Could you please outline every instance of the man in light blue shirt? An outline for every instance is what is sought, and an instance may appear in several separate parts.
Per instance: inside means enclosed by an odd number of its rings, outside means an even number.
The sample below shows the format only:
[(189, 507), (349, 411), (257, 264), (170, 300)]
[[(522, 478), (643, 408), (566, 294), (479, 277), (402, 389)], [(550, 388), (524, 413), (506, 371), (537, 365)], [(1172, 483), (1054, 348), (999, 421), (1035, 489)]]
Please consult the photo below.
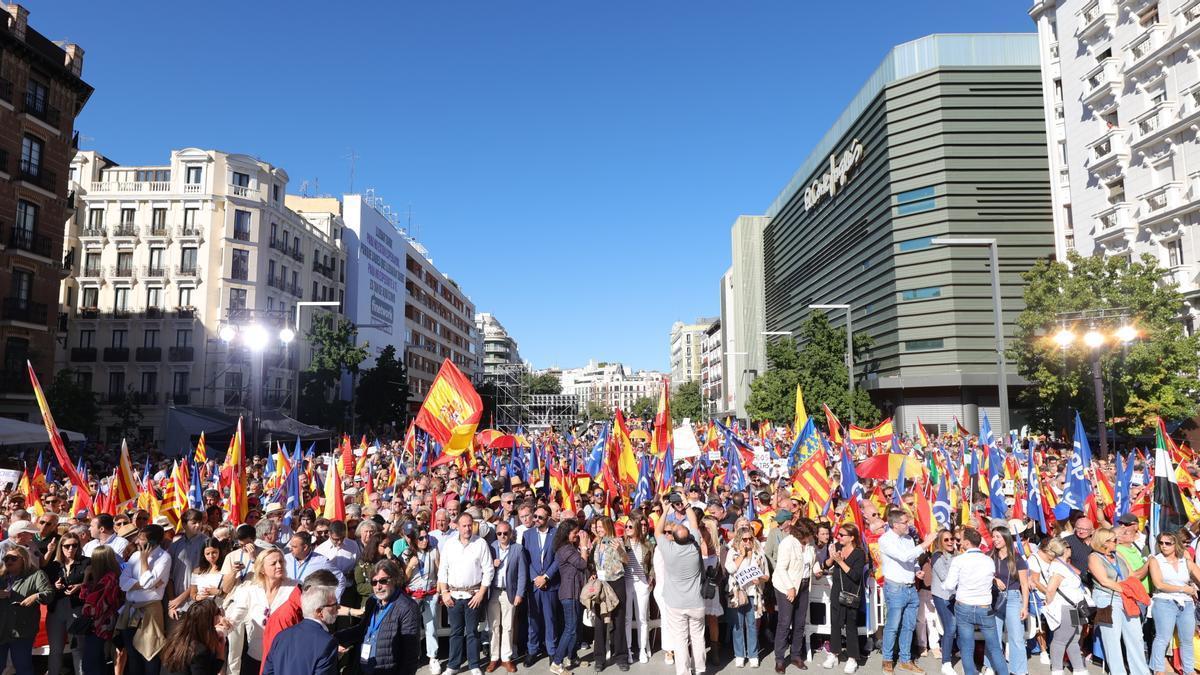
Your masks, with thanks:
[(326, 570), (334, 574), (337, 581), (337, 597), (340, 598), (346, 587), (345, 575), (327, 558), (314, 551), (309, 533), (305, 532), (294, 532), (288, 543), (289, 552), (285, 556), (285, 573), (292, 579), (299, 583), (303, 582), (307, 577), (317, 570)]

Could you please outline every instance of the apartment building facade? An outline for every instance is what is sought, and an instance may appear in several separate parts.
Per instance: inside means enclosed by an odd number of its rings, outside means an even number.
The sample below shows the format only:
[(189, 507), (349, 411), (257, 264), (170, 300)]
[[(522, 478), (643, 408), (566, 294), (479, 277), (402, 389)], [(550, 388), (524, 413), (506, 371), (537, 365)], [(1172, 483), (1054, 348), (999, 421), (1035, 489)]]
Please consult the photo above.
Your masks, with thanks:
[(26, 368), (27, 359), (45, 387), (54, 376), (55, 341), (61, 339), (60, 318), (54, 308), (64, 270), (62, 227), (71, 198), (67, 185), (68, 169), (74, 146), (74, 121), (94, 89), (82, 80), (83, 50), (75, 44), (56, 45), (29, 25), (29, 11), (17, 4), (0, 5), (0, 104), (0, 270), (0, 360), (0, 416), (36, 420), (37, 412)]
[(724, 332), (719, 318), (710, 325), (701, 342), (701, 361), (700, 388), (702, 408), (706, 416), (714, 416), (723, 410), (724, 402), (724, 349), (723, 340)]
[(714, 317), (702, 317), (689, 324), (677, 320), (672, 326), (670, 333), (670, 375), (672, 387), (676, 388), (685, 383), (699, 381), (702, 366), (701, 355), (701, 343), (707, 331), (718, 319)]
[(1186, 333), (1194, 333), (1200, 320), (1200, 138), (1196, 135), (1200, 116), (1200, 67), (1194, 54), (1200, 33), (1200, 0), (1039, 0), (1029, 11), (1037, 26), (1051, 168), (1056, 255), (1062, 260), (1070, 249), (1085, 255), (1120, 256), (1135, 260), (1148, 253), (1167, 271), (1186, 299), (1180, 315)]
[(503, 325), (492, 313), (476, 313), (475, 320), (476, 332), (481, 336), (483, 345), (482, 360), (482, 376), (486, 378), (499, 376), (507, 366), (518, 365), (522, 363), (517, 342), (508, 332)]
[(660, 372), (642, 370), (636, 371), (616, 362), (598, 362), (591, 360), (585, 367), (561, 370), (562, 395), (577, 397), (581, 412), (592, 402), (608, 410), (619, 407), (627, 412), (637, 400), (644, 397), (657, 398), (668, 375)]
[[(286, 343), (279, 335), (284, 327), (294, 327), (297, 303), (304, 301), (342, 301), (345, 296), (345, 260), (340, 244), (342, 226), (334, 219), (311, 222), (285, 206), (286, 171), (246, 155), (188, 148), (172, 151), (166, 165), (121, 167), (96, 151), (79, 151), (71, 163), (70, 180), (77, 202), (63, 234), (72, 264), (59, 296), (67, 335), (59, 350), (58, 368), (71, 368), (79, 382), (91, 388), (102, 402), (101, 429), (107, 440), (116, 441), (121, 433), (114, 409), (136, 404), (142, 417), (140, 436), (145, 440), (164, 440), (168, 409), (177, 406), (211, 407), (235, 415), (274, 411), (295, 414), (297, 373), (308, 363), (309, 347), (302, 338)], [(253, 344), (250, 336), (265, 336), (265, 343)]]

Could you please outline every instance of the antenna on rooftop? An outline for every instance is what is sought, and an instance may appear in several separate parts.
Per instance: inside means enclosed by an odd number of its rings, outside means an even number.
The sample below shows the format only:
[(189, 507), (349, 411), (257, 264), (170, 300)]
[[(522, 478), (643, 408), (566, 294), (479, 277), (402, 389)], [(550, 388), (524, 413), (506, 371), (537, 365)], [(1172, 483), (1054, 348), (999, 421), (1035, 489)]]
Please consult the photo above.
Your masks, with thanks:
[(308, 191), (309, 184), (308, 180), (303, 180), (300, 184), (299, 188), (302, 196), (307, 197), (311, 196)]

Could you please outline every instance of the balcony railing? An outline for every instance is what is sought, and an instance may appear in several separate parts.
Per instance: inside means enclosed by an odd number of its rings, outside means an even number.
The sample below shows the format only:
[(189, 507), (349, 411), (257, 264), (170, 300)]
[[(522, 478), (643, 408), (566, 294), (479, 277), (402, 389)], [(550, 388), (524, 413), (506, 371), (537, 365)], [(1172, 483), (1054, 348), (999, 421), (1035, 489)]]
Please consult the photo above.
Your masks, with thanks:
[(127, 398), (129, 394), (125, 391), (110, 391), (105, 393), (103, 399), (103, 403), (113, 405), (123, 403)]
[(158, 401), (158, 392), (132, 392), (132, 398), (133, 402), (140, 405), (147, 404), (156, 404)]
[(130, 350), (126, 347), (108, 347), (103, 349), (103, 361), (108, 362), (128, 362), (130, 357)]
[(195, 317), (195, 308), (188, 306), (186, 307), (179, 307), (175, 309), (175, 317), (179, 319), (191, 319)]
[(285, 254), (289, 252), (288, 242), (284, 239), (279, 239), (273, 238), (269, 240), (269, 247), (272, 249), (277, 250)]
[(233, 240), (248, 242), (250, 241), (250, 231), (241, 229), (235, 228), (233, 236)]
[(11, 103), (13, 95), (13, 85), (11, 81), (0, 77), (0, 98)]
[(143, 236), (148, 237), (161, 237), (165, 238), (170, 236), (170, 228), (165, 224), (151, 224), (145, 228)]
[(143, 318), (151, 320), (164, 318), (165, 314), (165, 310), (160, 307), (146, 307), (142, 313)]
[(332, 280), (333, 276), (334, 270), (332, 265), (325, 265), (314, 259), (312, 269), (314, 272)]
[(198, 238), (202, 237), (202, 232), (200, 227), (193, 225), (179, 225), (175, 231), (175, 236), (179, 238)]
[(270, 287), (285, 291), (287, 290), (287, 284), (280, 275), (268, 275), (267, 285)]
[(97, 319), (100, 315), (99, 309), (95, 307), (80, 307), (77, 313), (78, 318), (83, 319)]
[(19, 176), (21, 180), (46, 190), (52, 193), (56, 193), (57, 177), (55, 173), (37, 164), (22, 160), (19, 166)]
[(79, 236), (82, 237), (91, 237), (106, 238), (108, 235), (107, 229), (102, 226), (94, 226), (86, 225), (81, 228)]
[(110, 278), (119, 279), (131, 279), (135, 278), (135, 271), (132, 265), (109, 265), (107, 274)]
[(123, 223), (114, 226), (112, 236), (115, 237), (138, 237), (138, 227), (132, 223)]
[(291, 257), (295, 260), (301, 263), (305, 262), (306, 258), (305, 254), (297, 247), (293, 247), (293, 249), (291, 253)]
[(1140, 196), (1143, 205), (1142, 220), (1167, 209), (1174, 209), (1182, 204), (1183, 192), (1183, 183), (1176, 181), (1171, 181)]
[(190, 394), (187, 392), (176, 392), (171, 395), (171, 400), (174, 405), (188, 405), (190, 401)]
[(135, 350), (135, 360), (138, 362), (160, 362), (162, 359), (162, 347), (140, 347)]
[(89, 193), (116, 192), (151, 192), (162, 193), (171, 191), (171, 181), (132, 181), (126, 180), (124, 181), (91, 181), (89, 189)]
[(190, 346), (176, 346), (168, 348), (168, 360), (173, 362), (194, 361), (194, 347)]
[(23, 112), (27, 113), (40, 120), (58, 129), (60, 121), (60, 114), (59, 110), (49, 105), (44, 98), (40, 99), (27, 93), (24, 99)]
[(115, 308), (110, 311), (109, 314), (113, 319), (129, 319), (132, 317), (133, 313), (129, 308)]
[(52, 244), (51, 239), (47, 236), (37, 234), (31, 231), (14, 227), (10, 232), (8, 243), (10, 248), (27, 251), (36, 255), (48, 258), (51, 256)]
[(47, 304), (32, 301), (26, 298), (10, 297), (4, 299), (0, 309), (0, 316), (5, 319), (45, 325), (47, 321)]
[(93, 347), (76, 347), (71, 349), (70, 356), (70, 360), (73, 362), (95, 362), (97, 358), (97, 349)]
[(147, 265), (142, 267), (142, 274), (144, 278), (157, 279), (166, 277), (166, 268), (160, 265), (158, 266)]
[(191, 278), (199, 277), (200, 273), (200, 267), (193, 265), (188, 265), (184, 266), (175, 266), (174, 271), (174, 276), (178, 277)]
[(298, 298), (303, 299), (303, 290), (301, 286), (297, 283), (288, 284), (286, 290), (292, 295)]
[(244, 198), (249, 198), (253, 195), (253, 191), (251, 187), (234, 185), (230, 184), (228, 188), (229, 193), (234, 196)]

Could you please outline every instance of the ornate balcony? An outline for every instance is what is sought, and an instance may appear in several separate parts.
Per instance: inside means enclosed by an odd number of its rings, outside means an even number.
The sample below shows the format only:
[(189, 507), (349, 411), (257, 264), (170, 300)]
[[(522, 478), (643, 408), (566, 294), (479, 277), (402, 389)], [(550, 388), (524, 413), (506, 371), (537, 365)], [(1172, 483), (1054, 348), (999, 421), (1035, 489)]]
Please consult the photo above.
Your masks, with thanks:
[(1095, 37), (1108, 30), (1115, 25), (1117, 18), (1116, 8), (1111, 5), (1108, 0), (1095, 0), (1079, 12), (1079, 27), (1075, 35), (1084, 40)]
[(1130, 156), (1130, 150), (1127, 140), (1127, 132), (1120, 128), (1115, 127), (1110, 129), (1099, 139), (1090, 145), (1089, 150), (1088, 165), (1091, 170), (1097, 172), (1105, 172), (1118, 166), (1127, 167)]
[(92, 363), (96, 361), (97, 357), (97, 349), (93, 347), (76, 347), (71, 349), (70, 356), (70, 361), (75, 362), (82, 362)]
[(1100, 62), (1098, 66), (1087, 74), (1084, 79), (1085, 85), (1083, 101), (1089, 105), (1094, 106), (1108, 97), (1118, 95), (1123, 85), (1123, 80), (1120, 70), (1120, 64), (1118, 59), (1110, 57)]
[(103, 349), (103, 362), (128, 362), (130, 357), (130, 350), (126, 347), (108, 347)]

